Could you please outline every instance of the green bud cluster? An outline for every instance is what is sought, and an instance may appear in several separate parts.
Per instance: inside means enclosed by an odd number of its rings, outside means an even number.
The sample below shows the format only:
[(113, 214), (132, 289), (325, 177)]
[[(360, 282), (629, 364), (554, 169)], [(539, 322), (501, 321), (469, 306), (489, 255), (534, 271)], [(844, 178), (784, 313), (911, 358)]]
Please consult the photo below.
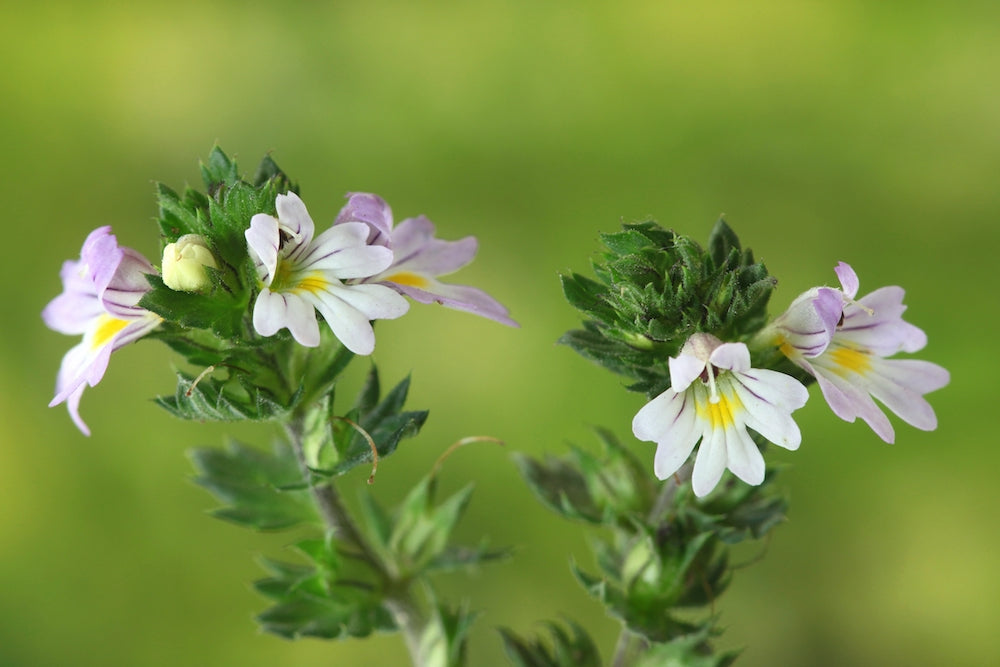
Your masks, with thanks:
[(688, 237), (666, 230), (653, 222), (624, 225), (623, 231), (600, 235), (606, 249), (592, 265), (597, 280), (575, 273), (562, 276), (563, 290), (568, 302), (587, 316), (582, 329), (568, 332), (559, 340), (585, 357), (634, 381), (628, 388), (652, 396), (669, 387), (668, 357), (674, 356), (693, 333), (706, 332), (728, 342), (746, 342), (767, 323), (766, 305), (776, 282), (761, 262), (755, 262), (751, 250), (742, 248), (737, 236), (722, 219), (715, 224), (705, 249)]

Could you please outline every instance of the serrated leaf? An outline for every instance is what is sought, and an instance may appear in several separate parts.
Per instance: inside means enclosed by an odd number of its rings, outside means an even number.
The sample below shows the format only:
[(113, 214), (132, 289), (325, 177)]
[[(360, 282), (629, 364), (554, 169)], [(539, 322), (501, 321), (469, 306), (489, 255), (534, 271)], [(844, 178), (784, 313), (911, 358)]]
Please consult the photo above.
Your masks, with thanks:
[(166, 239), (172, 241), (185, 234), (200, 233), (201, 230), (196, 210), (186, 204), (176, 192), (164, 184), (158, 182), (156, 186), (159, 211), (159, 223), (161, 232)]
[(365, 599), (362, 595), (346, 594), (341, 598), (326, 598), (301, 592), (290, 600), (273, 606), (256, 617), (263, 630), (286, 638), (313, 637), (328, 639), (363, 638), (376, 631), (388, 632), (394, 630), (396, 626), (390, 613), (379, 604)]
[(222, 186), (231, 185), (239, 180), (238, 168), (236, 162), (230, 159), (219, 146), (214, 146), (209, 155), (208, 160), (200, 165), (202, 177), (209, 195), (214, 195)]
[(582, 520), (590, 523), (599, 524), (603, 522), (603, 513), (591, 496), (586, 480), (576, 467), (565, 460), (549, 456), (542, 462), (522, 454), (515, 454), (514, 459), (522, 477), (539, 500), (552, 510), (568, 518)]
[[(429, 411), (419, 411), (415, 412), (405, 412), (385, 419), (369, 433), (375, 443), (380, 460), (386, 458), (396, 451), (401, 440), (415, 435), (427, 419)], [(351, 439), (350, 445), (342, 454), (337, 464), (327, 469), (317, 470), (320, 474), (335, 476), (344, 474), (359, 465), (371, 463), (373, 458), (370, 446), (361, 436)]]
[(241, 421), (267, 421), (285, 417), (290, 408), (276, 401), (265, 388), (241, 381), (240, 374), (233, 379), (218, 379), (206, 376), (196, 383), (194, 376), (177, 371), (178, 384), (174, 397), (156, 397), (155, 402), (176, 417), (189, 420), (230, 422)]
[(205, 294), (177, 291), (171, 289), (164, 284), (160, 276), (150, 275), (146, 276), (151, 286), (151, 290), (144, 294), (139, 303), (140, 306), (159, 315), (168, 321), (185, 328), (208, 329), (225, 339), (233, 339), (242, 329), (242, 323), (249, 307), (248, 298), (225, 290), (218, 286)]
[(315, 521), (317, 518), (309, 491), (301, 488), (302, 475), (294, 455), (287, 446), (279, 445), (270, 454), (232, 440), (226, 448), (200, 448), (191, 450), (190, 457), (197, 472), (194, 481), (214, 495), (225, 506), (212, 513), (220, 518), (260, 530), (273, 530), (291, 527), (299, 523)]

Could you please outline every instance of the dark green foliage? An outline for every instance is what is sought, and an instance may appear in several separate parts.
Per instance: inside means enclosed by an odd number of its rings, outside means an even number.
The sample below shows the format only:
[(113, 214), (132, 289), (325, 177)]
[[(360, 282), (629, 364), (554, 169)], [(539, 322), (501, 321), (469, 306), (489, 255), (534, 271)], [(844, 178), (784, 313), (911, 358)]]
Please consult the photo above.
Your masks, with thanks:
[(294, 546), (305, 559), (307, 564), (294, 564), (264, 559), (263, 564), (270, 576), (254, 583), (255, 589), (275, 603), (256, 618), (264, 630), (287, 638), (312, 637), (335, 639), (369, 636), (373, 631), (393, 631), (396, 626), (389, 611), (384, 607), (380, 581), (375, 571), (364, 563), (339, 553), (336, 540), (329, 536), (324, 540), (304, 540)]
[(606, 250), (593, 265), (596, 280), (578, 274), (562, 275), (563, 291), (569, 303), (586, 315), (582, 329), (568, 332), (559, 340), (583, 356), (635, 381), (629, 388), (653, 396), (669, 386), (667, 359), (675, 355), (689, 336), (700, 331), (710, 333), (725, 341), (746, 341), (765, 324), (767, 302), (776, 283), (762, 264), (754, 262), (752, 251), (742, 249), (734, 232), (722, 219), (714, 227), (706, 250), (689, 238), (664, 229), (652, 222), (625, 225), (622, 232), (601, 235)]
[[(709, 613), (699, 619), (691, 610), (710, 608), (727, 587), (731, 576), (727, 546), (748, 539), (759, 539), (784, 518), (787, 501), (770, 487), (773, 469), (762, 486), (749, 486), (727, 477), (703, 502), (696, 501), (688, 483), (678, 476), (658, 483), (641, 464), (609, 431), (597, 430), (603, 448), (597, 456), (575, 446), (565, 455), (540, 461), (521, 455), (516, 460), (523, 476), (541, 502), (566, 518), (580, 520), (602, 530), (592, 540), (597, 572), (590, 572), (574, 563), (571, 569), (582, 586), (651, 651), (650, 655), (676, 659), (683, 655), (700, 656), (693, 664), (724, 665), (731, 655), (712, 656), (707, 640), (715, 631), (715, 617)], [(561, 663), (525, 662), (544, 665)]]
[(584, 628), (572, 621), (567, 621), (571, 634), (562, 626), (556, 623), (550, 622), (544, 624), (551, 635), (551, 639), (548, 643), (543, 638), (523, 639), (505, 627), (499, 629), (507, 656), (515, 667), (599, 667), (603, 664), (596, 646)]

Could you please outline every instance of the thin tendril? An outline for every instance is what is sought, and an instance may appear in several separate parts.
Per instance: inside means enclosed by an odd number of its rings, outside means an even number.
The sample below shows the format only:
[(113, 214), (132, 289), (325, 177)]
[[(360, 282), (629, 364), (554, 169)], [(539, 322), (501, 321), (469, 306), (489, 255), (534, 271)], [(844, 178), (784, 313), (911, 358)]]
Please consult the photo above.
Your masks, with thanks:
[(505, 443), (501, 440), (490, 436), (468, 436), (455, 442), (446, 449), (438, 458), (432, 467), (429, 477), (435, 477), (440, 467), (446, 458), (447, 458), (457, 449), (468, 444), (479, 442), (489, 442), (504, 446)]
[(374, 484), (374, 478), (377, 471), (379, 456), (375, 442), (369, 433), (359, 425), (353, 421), (345, 417), (339, 416), (334, 416), (333, 419), (345, 422), (357, 431), (366, 440), (370, 447), (372, 452), (373, 460), (371, 473), (367, 481), (369, 485)]
[(211, 373), (216, 369), (216, 365), (210, 365), (201, 372), (195, 379), (186, 391), (185, 396), (189, 398), (191, 397), (195, 388), (200, 382), (204, 377)]

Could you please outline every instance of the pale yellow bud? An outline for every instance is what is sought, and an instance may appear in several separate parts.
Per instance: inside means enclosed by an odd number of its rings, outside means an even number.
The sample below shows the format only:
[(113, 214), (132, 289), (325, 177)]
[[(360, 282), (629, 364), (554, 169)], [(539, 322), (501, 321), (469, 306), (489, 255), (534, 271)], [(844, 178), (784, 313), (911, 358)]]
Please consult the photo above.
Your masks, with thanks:
[(162, 279), (169, 288), (178, 291), (195, 292), (202, 291), (211, 284), (205, 267), (219, 268), (204, 238), (196, 234), (182, 235), (175, 243), (168, 244), (164, 249), (162, 261)]

